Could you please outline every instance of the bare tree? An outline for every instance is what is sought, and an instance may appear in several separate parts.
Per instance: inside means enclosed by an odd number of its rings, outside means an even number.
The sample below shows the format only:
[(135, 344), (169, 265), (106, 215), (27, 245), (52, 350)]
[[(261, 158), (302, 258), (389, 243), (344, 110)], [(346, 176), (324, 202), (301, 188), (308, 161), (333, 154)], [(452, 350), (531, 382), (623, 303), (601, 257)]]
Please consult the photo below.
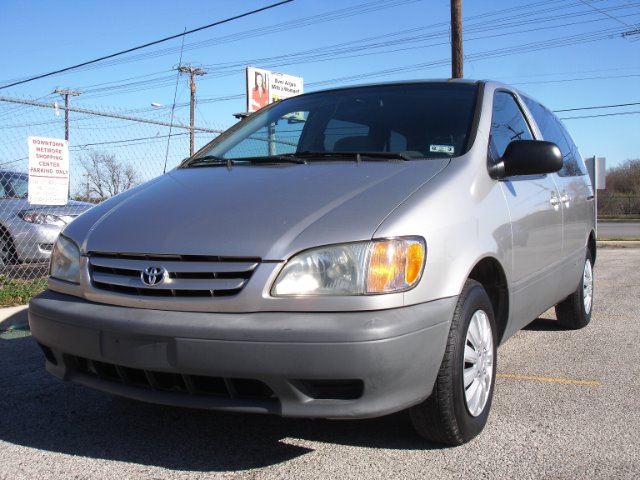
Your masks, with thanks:
[(598, 211), (599, 215), (619, 215), (640, 214), (640, 159), (628, 160), (624, 163), (607, 171), (606, 182), (606, 190), (599, 195), (598, 206)]
[(628, 160), (620, 166), (612, 168), (608, 170), (606, 179), (607, 185), (607, 190), (620, 194), (633, 194), (640, 195), (640, 159), (636, 159), (632, 160)]
[(80, 160), (84, 173), (83, 187), (81, 188), (79, 197), (83, 197), (88, 201), (102, 201), (126, 190), (140, 183), (140, 179), (139, 175), (131, 165), (119, 163), (116, 159), (115, 155), (92, 151)]

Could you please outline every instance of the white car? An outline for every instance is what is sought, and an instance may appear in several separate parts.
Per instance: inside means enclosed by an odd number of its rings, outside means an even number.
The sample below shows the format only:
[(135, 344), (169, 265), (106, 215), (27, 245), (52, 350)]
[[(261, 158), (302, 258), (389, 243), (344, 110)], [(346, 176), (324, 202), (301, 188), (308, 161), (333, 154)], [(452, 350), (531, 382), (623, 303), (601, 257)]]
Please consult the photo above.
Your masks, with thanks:
[(48, 261), (55, 241), (62, 228), (81, 213), (94, 205), (85, 202), (69, 201), (66, 205), (58, 206), (39, 205), (35, 206), (30, 205), (27, 199), (28, 195), (28, 175), (23, 173), (0, 170), (0, 267), (19, 262)]

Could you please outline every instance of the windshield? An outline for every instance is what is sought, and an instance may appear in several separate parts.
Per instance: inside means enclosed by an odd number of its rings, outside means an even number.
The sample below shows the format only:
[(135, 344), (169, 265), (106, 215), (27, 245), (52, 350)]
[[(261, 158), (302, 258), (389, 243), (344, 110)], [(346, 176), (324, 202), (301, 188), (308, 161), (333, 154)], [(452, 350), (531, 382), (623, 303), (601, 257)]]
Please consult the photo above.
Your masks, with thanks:
[(28, 179), (27, 175), (10, 172), (4, 172), (0, 171), (0, 197), (5, 198), (27, 198)]
[(471, 84), (433, 83), (416, 83), (363, 87), (320, 92), (287, 99), (254, 114), (201, 150), (186, 166), (207, 161), (233, 160), (241, 164), (250, 159), (303, 156), (305, 160), (324, 159), (342, 154), (377, 153), (377, 158), (388, 152), (390, 158), (450, 158), (465, 153), (474, 113), (478, 86)]

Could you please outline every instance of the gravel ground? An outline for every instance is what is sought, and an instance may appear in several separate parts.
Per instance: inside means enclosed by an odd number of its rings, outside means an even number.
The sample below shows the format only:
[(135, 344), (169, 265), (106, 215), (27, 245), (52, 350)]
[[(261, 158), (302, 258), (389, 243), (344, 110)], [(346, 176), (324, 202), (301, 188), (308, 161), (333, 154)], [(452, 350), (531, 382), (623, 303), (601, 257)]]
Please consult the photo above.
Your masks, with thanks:
[(503, 345), (499, 351), (498, 378), (491, 416), (484, 432), (471, 443), (453, 449), (423, 443), (413, 432), (408, 417), (404, 413), (367, 421), (325, 421), (281, 419), (276, 417), (226, 414), (149, 405), (116, 398), (56, 380), (44, 371), (42, 354), (26, 331), (4, 332), (0, 338), (0, 479), (195, 479), (430, 478), (607, 479), (640, 477), (640, 415), (636, 414), (640, 391), (640, 349), (636, 348), (640, 332), (640, 249), (600, 249), (596, 267), (596, 300), (593, 321), (584, 331), (558, 331), (549, 312)]

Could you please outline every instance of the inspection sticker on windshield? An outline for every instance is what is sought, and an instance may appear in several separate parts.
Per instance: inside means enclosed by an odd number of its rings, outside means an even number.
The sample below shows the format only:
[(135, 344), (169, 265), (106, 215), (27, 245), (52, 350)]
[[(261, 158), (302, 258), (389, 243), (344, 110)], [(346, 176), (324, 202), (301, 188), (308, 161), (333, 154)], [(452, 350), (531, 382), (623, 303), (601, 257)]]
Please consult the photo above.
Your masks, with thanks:
[(430, 145), (430, 152), (433, 153), (445, 153), (451, 155), (455, 154), (454, 153), (454, 147), (450, 145)]

